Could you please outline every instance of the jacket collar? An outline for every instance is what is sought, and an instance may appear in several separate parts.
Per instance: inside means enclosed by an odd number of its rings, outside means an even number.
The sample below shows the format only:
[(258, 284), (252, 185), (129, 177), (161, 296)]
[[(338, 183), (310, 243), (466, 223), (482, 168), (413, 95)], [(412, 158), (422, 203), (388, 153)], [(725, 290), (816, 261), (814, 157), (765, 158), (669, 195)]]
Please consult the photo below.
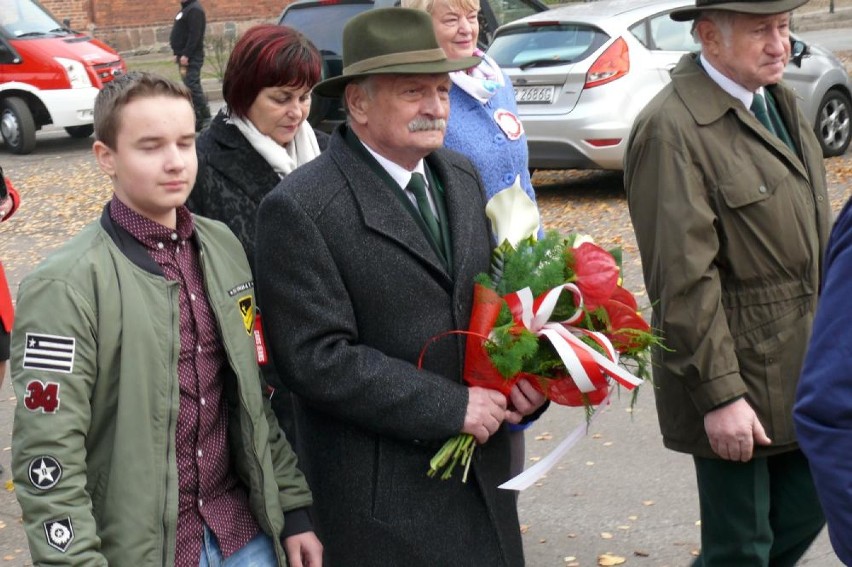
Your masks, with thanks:
[[(392, 188), (351, 147), (344, 138), (346, 126), (341, 124), (330, 139), (328, 153), (346, 180), (365, 224), (368, 228), (397, 242), (419, 260), (448, 285), (452, 285), (452, 278), (412, 217), (399, 199), (392, 194)], [(482, 201), (470, 188), (476, 187), (474, 177), (466, 180), (460, 175), (460, 171), (442, 156), (443, 150), (439, 150), (424, 158), (432, 171), (441, 181), (444, 187), (453, 253), (453, 273), (459, 274), (469, 259), (470, 251), (465, 244), (471, 241), (471, 234), (479, 214), (484, 220), (484, 210), (479, 210)]]
[[(800, 158), (778, 137), (770, 134), (739, 100), (726, 92), (711, 79), (698, 63), (698, 55), (693, 53), (683, 56), (671, 74), (673, 88), (699, 126), (707, 126), (721, 119), (728, 113), (733, 113), (742, 124), (769, 145), (803, 176), (808, 177), (808, 173)], [(800, 133), (799, 114), (796, 109), (795, 95), (780, 84), (764, 87), (772, 93), (778, 104), (780, 112), (787, 122), (789, 131), (799, 151), (803, 151)], [(708, 96), (707, 92), (713, 92), (715, 96)]]
[[(280, 182), (280, 178), (266, 161), (251, 145), (234, 125), (226, 123), (224, 114), (220, 111), (203, 135), (209, 137), (212, 143), (204, 144), (207, 148), (203, 153), (200, 167), (211, 168), (218, 172), (236, 187), (247, 193), (250, 198), (258, 204), (268, 192)], [(252, 181), (247, 184), (247, 178)]]

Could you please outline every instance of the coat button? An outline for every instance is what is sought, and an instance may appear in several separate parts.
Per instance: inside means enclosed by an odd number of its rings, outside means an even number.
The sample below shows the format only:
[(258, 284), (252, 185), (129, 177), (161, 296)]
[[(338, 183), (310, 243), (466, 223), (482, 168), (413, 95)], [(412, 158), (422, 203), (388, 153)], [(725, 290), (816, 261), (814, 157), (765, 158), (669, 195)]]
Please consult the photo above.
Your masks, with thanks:
[(516, 176), (512, 173), (505, 173), (502, 180), (504, 185), (507, 187), (513, 184), (514, 181)]
[(761, 194), (765, 194), (767, 192), (767, 188), (763, 185), (761, 185), (758, 190)]

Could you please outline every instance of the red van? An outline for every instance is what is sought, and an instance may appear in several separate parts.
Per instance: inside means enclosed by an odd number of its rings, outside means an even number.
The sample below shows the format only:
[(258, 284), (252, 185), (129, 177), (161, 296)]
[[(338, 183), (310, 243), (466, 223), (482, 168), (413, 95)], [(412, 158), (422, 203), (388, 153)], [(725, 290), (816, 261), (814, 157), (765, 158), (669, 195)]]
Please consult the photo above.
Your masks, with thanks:
[(33, 151), (36, 141), (36, 131), (49, 124), (64, 128), (71, 137), (89, 137), (93, 131), (93, 112), (94, 100), (100, 88), (117, 76), (126, 73), (126, 64), (116, 51), (98, 40), (72, 30), (56, 21), (49, 11), (34, 0), (0, 0), (0, 133), (7, 149), (16, 154), (26, 154)]

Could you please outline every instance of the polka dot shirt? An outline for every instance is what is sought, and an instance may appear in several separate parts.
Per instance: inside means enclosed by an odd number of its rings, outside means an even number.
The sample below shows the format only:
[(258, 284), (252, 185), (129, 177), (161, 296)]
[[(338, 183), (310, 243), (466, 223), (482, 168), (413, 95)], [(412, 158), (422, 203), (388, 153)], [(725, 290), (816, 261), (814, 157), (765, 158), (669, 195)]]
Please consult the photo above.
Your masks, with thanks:
[(250, 512), (245, 488), (240, 482), (231, 464), (228, 435), (228, 410), (224, 390), (224, 377), (229, 370), (215, 315), (207, 299), (198, 246), (193, 236), (194, 228), (191, 213), (184, 207), (178, 207), (176, 229), (171, 229), (142, 216), (114, 197), (110, 204), (110, 214), (113, 220), (144, 245), (167, 279), (179, 283), (180, 350), (178, 364), (178, 374), (180, 395), (175, 444), (178, 469), (179, 498), (175, 566), (198, 566), (203, 537), (203, 525), (207, 525), (215, 535), (225, 558), (229, 556), (249, 542), (261, 530)]

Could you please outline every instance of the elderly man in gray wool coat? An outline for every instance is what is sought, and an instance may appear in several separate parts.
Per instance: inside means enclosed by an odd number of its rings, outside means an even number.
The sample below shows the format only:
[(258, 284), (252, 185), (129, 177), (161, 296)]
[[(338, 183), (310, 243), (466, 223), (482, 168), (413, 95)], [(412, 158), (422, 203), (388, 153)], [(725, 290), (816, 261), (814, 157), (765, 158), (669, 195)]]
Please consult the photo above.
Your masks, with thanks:
[[(546, 401), (524, 380), (508, 395), (463, 384), (464, 337), (451, 336), (434, 343), (418, 370), (418, 355), (429, 339), (449, 330), (468, 328), (475, 275), (488, 269), (492, 241), (484, 209), (484, 191), (474, 167), (462, 156), (441, 148), (449, 109), (450, 72), (477, 64), (478, 58), (449, 61), (437, 43), (430, 15), (422, 11), (396, 8), (371, 10), (349, 21), (343, 35), (344, 73), (315, 87), (320, 95), (343, 95), (350, 119), (333, 133), (326, 153), (287, 176), (259, 207), (257, 242), (257, 277), (270, 353), (296, 398), (297, 435), (303, 466), (314, 495), (317, 531), (324, 544), (326, 564), (336, 566), (479, 567), (519, 567), (524, 561), (514, 494), (496, 487), (509, 478), (510, 452), (506, 422), (519, 422), (540, 411)], [(430, 458), (445, 440), (463, 431), (479, 442), (466, 483), (458, 473), (446, 481), (426, 476)]]

